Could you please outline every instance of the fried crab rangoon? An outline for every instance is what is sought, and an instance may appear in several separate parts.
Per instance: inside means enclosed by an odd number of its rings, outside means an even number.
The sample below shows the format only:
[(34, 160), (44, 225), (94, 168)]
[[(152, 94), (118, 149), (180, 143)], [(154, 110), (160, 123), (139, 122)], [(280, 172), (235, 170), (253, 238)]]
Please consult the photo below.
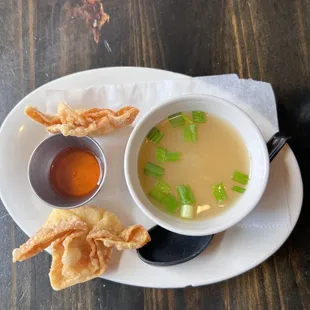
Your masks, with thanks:
[(36, 255), (51, 245), (52, 262), (49, 275), (52, 287), (56, 290), (60, 290), (73, 285), (84, 282), (99, 276), (105, 272), (113, 247), (119, 250), (130, 249), (136, 249), (141, 247), (150, 241), (150, 236), (144, 227), (140, 225), (135, 225), (125, 228), (114, 214), (103, 209), (89, 206), (86, 206), (75, 209), (67, 210), (54, 209), (45, 224), (25, 243), (13, 251), (13, 262), (22, 261)]
[(109, 109), (98, 109), (100, 108), (74, 110), (64, 103), (60, 103), (57, 110), (57, 114), (53, 116), (42, 113), (34, 107), (28, 105), (25, 109), (25, 114), (34, 121), (44, 126), (48, 132), (55, 134), (57, 133), (61, 133), (65, 136), (70, 136), (83, 137), (89, 135), (95, 135), (106, 134), (116, 129), (128, 126), (134, 121), (139, 111), (139, 109), (129, 106), (127, 106), (115, 112)]

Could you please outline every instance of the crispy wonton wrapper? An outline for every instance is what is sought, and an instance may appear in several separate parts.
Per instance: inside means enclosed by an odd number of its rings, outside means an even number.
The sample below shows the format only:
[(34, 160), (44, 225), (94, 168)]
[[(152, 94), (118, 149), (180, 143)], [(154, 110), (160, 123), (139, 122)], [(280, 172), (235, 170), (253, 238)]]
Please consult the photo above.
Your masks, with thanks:
[(65, 136), (70, 136), (83, 137), (89, 135), (99, 135), (108, 133), (118, 128), (126, 127), (134, 121), (139, 111), (139, 109), (129, 106), (127, 106), (115, 112), (109, 109), (102, 109), (96, 108), (85, 110), (82, 109), (74, 110), (64, 103), (60, 103), (58, 106), (57, 113), (55, 116), (48, 115), (41, 112), (34, 107), (30, 106), (26, 107), (24, 113), (34, 121), (44, 126), (48, 132), (55, 134), (56, 133), (61, 133)]
[(25, 260), (39, 253), (51, 245), (52, 263), (49, 275), (52, 287), (56, 290), (60, 290), (73, 285), (84, 282), (99, 276), (105, 272), (107, 264), (111, 257), (112, 246), (120, 250), (129, 249), (136, 249), (141, 247), (150, 241), (150, 236), (144, 227), (140, 225), (134, 225), (125, 229), (119, 220), (114, 214), (103, 209), (89, 206), (86, 206), (69, 210), (64, 210), (54, 209), (45, 224), (25, 243), (13, 251), (13, 262)]

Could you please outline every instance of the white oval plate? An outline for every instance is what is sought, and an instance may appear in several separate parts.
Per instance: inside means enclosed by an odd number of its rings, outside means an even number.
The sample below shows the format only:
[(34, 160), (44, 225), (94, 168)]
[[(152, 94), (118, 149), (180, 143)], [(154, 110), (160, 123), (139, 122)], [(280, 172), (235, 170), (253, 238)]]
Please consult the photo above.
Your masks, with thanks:
[[(126, 251), (121, 254), (115, 251), (109, 270), (101, 277), (106, 279), (121, 283), (146, 287), (171, 288), (209, 284), (230, 278), (240, 274), (258, 265), (274, 253), (284, 242), (288, 237), (296, 224), (301, 208), (303, 195), (300, 171), (295, 157), (291, 149), (287, 148), (284, 154), (283, 167), (285, 171), (285, 183), (291, 223), (291, 228), (279, 227), (275, 229), (246, 229), (236, 226), (221, 234), (216, 235), (208, 249), (201, 255), (192, 261), (176, 266), (161, 268), (150, 266), (140, 261), (134, 251)], [(166, 71), (144, 68), (118, 67), (98, 69), (82, 72), (67, 76), (51, 82), (37, 89), (20, 101), (4, 121), (0, 130), (0, 196), (9, 213), (22, 230), (29, 236), (33, 235), (38, 228), (45, 222), (51, 210), (48, 206), (44, 205), (33, 193), (28, 183), (27, 176), (27, 164), (33, 150), (47, 135), (44, 130), (38, 130), (38, 126), (25, 117), (23, 111), (26, 105), (33, 105), (40, 108), (45, 99), (45, 90), (52, 89), (85, 88), (92, 86), (100, 86), (107, 84), (173, 79), (182, 77), (182, 75)], [(266, 119), (249, 107), (245, 110), (262, 129), (264, 137), (270, 137), (275, 131)], [(133, 203), (127, 206), (127, 213), (137, 222), (149, 227), (153, 225)]]

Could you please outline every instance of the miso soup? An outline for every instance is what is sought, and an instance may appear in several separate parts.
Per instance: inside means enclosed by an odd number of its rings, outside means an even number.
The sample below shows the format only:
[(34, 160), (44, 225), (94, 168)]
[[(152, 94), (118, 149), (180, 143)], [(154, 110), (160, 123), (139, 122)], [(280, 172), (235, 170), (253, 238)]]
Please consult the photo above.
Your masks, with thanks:
[(196, 220), (214, 217), (232, 206), (246, 190), (246, 186), (249, 180), (249, 155), (240, 135), (230, 124), (219, 118), (200, 111), (195, 111), (188, 113), (178, 113), (168, 117), (154, 127), (146, 137), (141, 147), (138, 159), (138, 171), (140, 183), (145, 194), (155, 206), (164, 212), (186, 220)]

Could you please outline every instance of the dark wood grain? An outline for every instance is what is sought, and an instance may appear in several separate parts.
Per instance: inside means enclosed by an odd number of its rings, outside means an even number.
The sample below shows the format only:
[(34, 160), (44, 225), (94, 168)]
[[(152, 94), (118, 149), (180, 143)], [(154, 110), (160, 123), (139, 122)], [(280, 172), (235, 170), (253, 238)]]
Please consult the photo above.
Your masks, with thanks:
[[(32, 259), (16, 265), (11, 263), (11, 251), (28, 238), (14, 223), (1, 204), (0, 209), (0, 309), (145, 309), (150, 310), (181, 309), (310, 309), (310, 215), (308, 186), (310, 186), (310, 67), (310, 0), (105, 0), (105, 9), (111, 16), (111, 22), (103, 28), (100, 44), (96, 45), (83, 22), (77, 18), (72, 18), (69, 4), (74, 0), (0, 0), (0, 123), (22, 97), (37, 87), (58, 77), (86, 69), (110, 66), (144, 66), (165, 69), (194, 76), (230, 73), (238, 73), (240, 77), (267, 81), (273, 85), (277, 100), (281, 129), (290, 133), (293, 137), (291, 145), (299, 161), (306, 190), (302, 213), (297, 226), (288, 240), (274, 255), (261, 265), (240, 276), (217, 284), (201, 287), (170, 290), (147, 289), (132, 287), (98, 279), (55, 293), (50, 287), (47, 273), (51, 259), (47, 253), (43, 253)], [(112, 52), (108, 52), (102, 40), (109, 41)]]

